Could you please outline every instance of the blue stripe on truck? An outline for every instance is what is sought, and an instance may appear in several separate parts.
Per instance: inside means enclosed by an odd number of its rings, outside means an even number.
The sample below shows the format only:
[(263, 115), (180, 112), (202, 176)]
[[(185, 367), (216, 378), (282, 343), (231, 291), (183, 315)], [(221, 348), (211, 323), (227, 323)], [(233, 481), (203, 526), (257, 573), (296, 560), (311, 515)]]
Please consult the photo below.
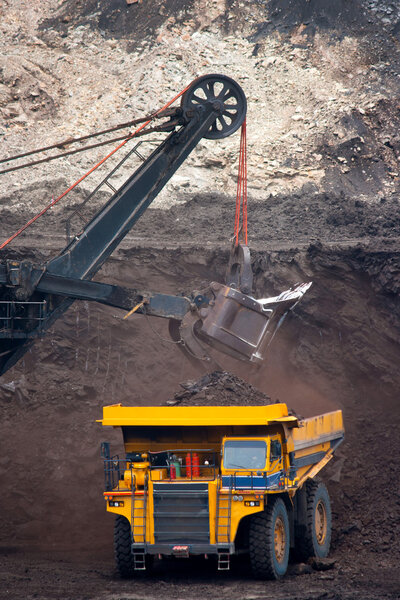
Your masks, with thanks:
[(283, 471), (279, 471), (265, 477), (261, 476), (241, 475), (236, 475), (222, 476), (222, 487), (226, 488), (241, 489), (268, 489), (278, 487), (280, 481), (283, 477)]

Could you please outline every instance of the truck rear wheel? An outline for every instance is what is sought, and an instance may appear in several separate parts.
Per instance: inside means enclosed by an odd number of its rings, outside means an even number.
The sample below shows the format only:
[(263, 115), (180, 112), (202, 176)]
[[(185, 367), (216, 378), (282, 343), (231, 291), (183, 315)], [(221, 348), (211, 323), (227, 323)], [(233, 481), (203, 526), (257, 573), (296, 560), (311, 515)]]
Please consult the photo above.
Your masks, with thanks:
[(321, 482), (309, 480), (306, 484), (306, 526), (302, 536), (297, 541), (297, 549), (301, 559), (306, 560), (311, 557), (326, 558), (329, 552), (331, 539), (331, 528), (332, 520), (330, 499), (328, 491), (325, 485)]
[(250, 560), (253, 573), (256, 577), (263, 579), (278, 579), (284, 576), (287, 570), (289, 557), (290, 539), (289, 521), (287, 511), (285, 504), (280, 497), (268, 504), (264, 512), (254, 515), (250, 523), (249, 536), (249, 542)]
[(115, 520), (114, 531), (114, 552), (117, 569), (121, 577), (126, 578), (132, 577), (134, 573), (134, 562), (131, 550), (131, 527), (128, 519), (121, 515), (117, 515)]

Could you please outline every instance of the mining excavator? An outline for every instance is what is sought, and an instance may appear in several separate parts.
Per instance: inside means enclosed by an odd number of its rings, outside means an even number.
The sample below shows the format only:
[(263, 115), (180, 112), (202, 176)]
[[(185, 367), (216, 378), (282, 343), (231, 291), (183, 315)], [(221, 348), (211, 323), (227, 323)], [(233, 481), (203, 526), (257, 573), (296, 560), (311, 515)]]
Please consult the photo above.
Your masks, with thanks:
[(252, 272), (249, 248), (246, 244), (234, 242), (225, 283), (212, 282), (204, 291), (175, 296), (92, 281), (95, 275), (202, 138), (217, 140), (235, 133), (245, 120), (247, 105), (243, 90), (235, 81), (225, 75), (205, 75), (194, 80), (181, 96), (180, 106), (167, 108), (154, 114), (146, 123), (153, 124), (153, 117), (163, 120), (160, 126), (141, 130), (141, 135), (150, 131), (163, 131), (169, 134), (117, 191), (106, 177), (103, 181), (113, 192), (111, 197), (57, 256), (43, 264), (34, 264), (27, 260), (3, 259), (0, 263), (0, 376), (20, 359), (37, 337), (43, 335), (50, 325), (67, 310), (76, 299), (94, 301), (129, 311), (169, 319), (171, 336), (191, 358), (210, 360), (206, 346), (211, 346), (238, 359), (257, 363), (264, 359), (266, 350), (285, 316), (301, 298), (311, 284), (299, 284), (273, 298), (256, 299), (252, 294)]

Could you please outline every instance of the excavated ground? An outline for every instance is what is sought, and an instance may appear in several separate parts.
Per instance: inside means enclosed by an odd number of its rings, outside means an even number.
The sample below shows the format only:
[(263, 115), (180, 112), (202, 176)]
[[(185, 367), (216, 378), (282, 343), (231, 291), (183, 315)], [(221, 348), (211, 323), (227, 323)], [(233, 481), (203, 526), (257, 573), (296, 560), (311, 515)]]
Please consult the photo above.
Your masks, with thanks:
[[(230, 598), (234, 600), (393, 599), (399, 598), (399, 413), (398, 404), (400, 348), (399, 153), (400, 100), (398, 72), (400, 17), (398, 3), (387, 0), (322, 1), (306, 0), (239, 2), (235, 0), (147, 1), (130, 5), (114, 0), (102, 2), (9, 0), (1, 7), (0, 115), (3, 152), (8, 155), (109, 125), (110, 112), (118, 122), (132, 118), (132, 97), (140, 115), (176, 93), (200, 72), (228, 72), (243, 84), (249, 99), (249, 223), (256, 296), (274, 295), (298, 281), (314, 281), (313, 286), (282, 327), (264, 367), (259, 370), (218, 355), (221, 370), (235, 375), (209, 376), (203, 363), (196, 369), (169, 340), (166, 322), (135, 316), (123, 322), (123, 311), (77, 302), (0, 382), (0, 507), (0, 596), (10, 599), (94, 599), (109, 600)], [(293, 564), (284, 582), (254, 582), (248, 574), (246, 561), (236, 561), (230, 574), (216, 574), (212, 561), (161, 561), (152, 575), (129, 583), (116, 578), (112, 554), (112, 517), (105, 514), (102, 492), (103, 475), (98, 443), (107, 438), (117, 451), (122, 446), (119, 433), (96, 425), (103, 405), (116, 403), (158, 406), (166, 402), (250, 402), (254, 395), (287, 402), (291, 409), (306, 417), (339, 407), (343, 410), (347, 437), (324, 476), (333, 499), (333, 570), (310, 572)], [(223, 281), (234, 217), (234, 189), (238, 140), (201, 144), (154, 209), (148, 211), (97, 277), (107, 282), (170, 293), (200, 290), (211, 280)], [(86, 170), (88, 164), (79, 159), (6, 175), (0, 197), (0, 235), (3, 240)], [(65, 245), (61, 221), (86, 194), (75, 191), (65, 207), (55, 208), (0, 256), (45, 261)], [(105, 198), (101, 195), (89, 211), (95, 210)]]
[[(397, 485), (399, 441), (394, 433), (400, 425), (397, 404), (400, 323), (396, 292), (399, 281), (399, 252), (311, 245), (305, 250), (258, 251), (254, 253), (257, 294), (273, 293), (298, 280), (314, 279), (314, 287), (283, 326), (265, 367), (259, 372), (230, 359), (219, 358), (223, 369), (237, 374), (274, 400), (284, 401), (299, 414), (307, 416), (340, 407), (345, 412), (346, 440), (325, 475), (333, 500), (334, 526), (332, 555), (337, 562), (330, 572), (313, 572), (299, 576), (295, 563), (285, 583), (259, 583), (248, 577), (245, 563), (235, 566), (231, 575), (215, 575), (214, 566), (201, 563), (159, 563), (153, 575), (130, 584), (116, 579), (112, 555), (112, 517), (105, 514), (102, 498), (102, 467), (99, 455), (99, 441), (109, 439), (118, 451), (121, 442), (118, 433), (95, 424), (103, 404), (118, 402), (143, 405), (175, 401), (180, 382), (203, 380), (193, 400), (201, 403), (211, 398), (251, 403), (252, 389), (230, 377), (204, 389), (204, 368), (195, 369), (168, 340), (166, 323), (134, 316), (127, 324), (120, 311), (77, 302), (30, 354), (1, 381), (2, 443), (7, 450), (1, 459), (2, 499), (2, 576), (7, 598), (22, 598), (28, 586), (32, 597), (49, 598), (122, 598), (188, 597), (199, 598), (215, 596), (239, 598), (397, 598), (400, 580), (398, 573), (399, 498)], [(184, 249), (125, 248), (101, 272), (107, 280), (165, 291), (199, 289), (208, 278), (222, 280), (225, 264), (224, 250), (206, 250), (190, 245)], [(190, 382), (182, 392), (185, 399)]]

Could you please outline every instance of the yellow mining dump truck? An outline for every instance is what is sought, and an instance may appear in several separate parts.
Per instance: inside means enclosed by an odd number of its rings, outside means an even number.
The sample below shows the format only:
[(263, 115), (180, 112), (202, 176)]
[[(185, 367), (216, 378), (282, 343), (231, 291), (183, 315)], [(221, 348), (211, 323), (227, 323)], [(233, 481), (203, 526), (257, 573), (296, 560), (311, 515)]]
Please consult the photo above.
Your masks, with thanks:
[(111, 456), (109, 443), (101, 444), (105, 467), (105, 498), (107, 510), (116, 515), (114, 540), (117, 568), (122, 576), (129, 576), (149, 566), (155, 556), (188, 557), (192, 555), (216, 556), (219, 570), (229, 569), (231, 555), (247, 553), (255, 577), (278, 579), (286, 574), (290, 548), (294, 548), (304, 561), (309, 556), (326, 557), (329, 551), (331, 535), (331, 511), (328, 490), (315, 477), (332, 457), (344, 434), (341, 410), (302, 420), (290, 415), (284, 403), (264, 406), (148, 407), (124, 407), (117, 405), (103, 407), (102, 425), (122, 428), (125, 451), (125, 457)]

